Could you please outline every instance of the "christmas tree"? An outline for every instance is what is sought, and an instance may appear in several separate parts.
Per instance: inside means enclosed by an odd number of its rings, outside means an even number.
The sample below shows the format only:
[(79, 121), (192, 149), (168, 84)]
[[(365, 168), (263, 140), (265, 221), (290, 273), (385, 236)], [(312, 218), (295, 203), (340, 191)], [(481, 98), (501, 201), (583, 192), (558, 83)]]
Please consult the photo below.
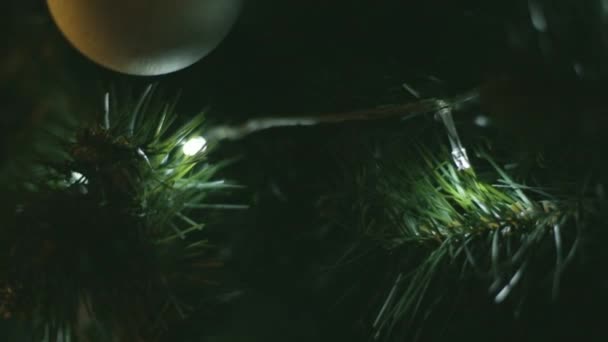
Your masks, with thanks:
[[(605, 340), (601, 311), (608, 302), (602, 268), (606, 222), (604, 131), (608, 125), (603, 98), (608, 10), (602, 1), (421, 2), (385, 1), (284, 2), (267, 0), (213, 7), (214, 0), (198, 2), (214, 15), (198, 17), (187, 1), (172, 7), (159, 0), (157, 5), (124, 8), (98, 7), (89, 26), (70, 32), (60, 18), (62, 2), (9, 1), (1, 4), (4, 50), (0, 57), (0, 314), (0, 336), (7, 341), (281, 341)], [(188, 22), (213, 22), (201, 32), (178, 28)], [(151, 59), (130, 65), (131, 54), (147, 54)], [(89, 42), (105, 47), (99, 56)], [(190, 56), (175, 62), (173, 52)], [(94, 35), (121, 29), (122, 34)], [(137, 45), (127, 39), (136, 31)]]

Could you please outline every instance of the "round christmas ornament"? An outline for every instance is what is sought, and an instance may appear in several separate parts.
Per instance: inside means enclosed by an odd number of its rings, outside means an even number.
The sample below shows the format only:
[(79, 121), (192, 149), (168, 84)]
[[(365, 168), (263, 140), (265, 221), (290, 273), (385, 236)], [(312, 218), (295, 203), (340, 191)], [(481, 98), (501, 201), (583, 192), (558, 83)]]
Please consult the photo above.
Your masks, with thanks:
[(138, 75), (157, 75), (169, 73), (188, 67), (211, 52), (225, 37), (234, 23), (240, 11), (242, 0), (48, 0), (48, 6), (54, 20), (67, 39), (82, 53), (95, 62), (110, 69), (124, 73)]

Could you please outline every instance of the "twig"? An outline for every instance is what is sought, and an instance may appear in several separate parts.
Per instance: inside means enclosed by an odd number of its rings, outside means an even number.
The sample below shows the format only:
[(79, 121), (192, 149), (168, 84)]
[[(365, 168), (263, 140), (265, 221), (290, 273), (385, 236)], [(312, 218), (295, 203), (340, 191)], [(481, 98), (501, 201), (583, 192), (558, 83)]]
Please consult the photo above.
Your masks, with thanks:
[(222, 125), (211, 128), (205, 136), (207, 140), (223, 140), (227, 139), (232, 140), (240, 139), (250, 134), (267, 129), (279, 127), (306, 126), (354, 121), (379, 120), (397, 117), (413, 117), (430, 113), (434, 113), (443, 109), (449, 109), (453, 111), (457, 111), (466, 108), (479, 99), (479, 92), (477, 88), (462, 95), (447, 99), (433, 98), (411, 103), (385, 106), (377, 108), (349, 112), (287, 117), (275, 117), (257, 118), (249, 120), (239, 125)]

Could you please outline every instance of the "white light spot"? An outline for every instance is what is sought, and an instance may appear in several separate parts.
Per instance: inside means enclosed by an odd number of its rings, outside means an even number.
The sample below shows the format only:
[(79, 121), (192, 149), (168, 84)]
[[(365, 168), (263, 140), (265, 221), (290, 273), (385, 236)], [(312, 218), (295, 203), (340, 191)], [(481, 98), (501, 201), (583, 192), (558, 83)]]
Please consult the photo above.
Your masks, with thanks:
[(79, 183), (87, 184), (88, 182), (88, 181), (84, 176), (84, 175), (78, 172), (74, 171), (72, 171), (70, 177), (70, 184), (74, 184)]
[(533, 1), (529, 1), (529, 8), (531, 20), (534, 28), (540, 32), (546, 32), (548, 27), (545, 15), (541, 6), (537, 1), (531, 0)]
[(474, 120), (475, 125), (482, 127), (487, 127), (489, 126), (491, 122), (490, 118), (484, 115), (478, 115)]
[(463, 148), (456, 148), (452, 150), (452, 155), (455, 165), (456, 165), (458, 170), (466, 170), (471, 168), (471, 166), (465, 149)]
[(183, 151), (186, 156), (193, 156), (200, 152), (200, 151), (204, 151), (207, 147), (207, 141), (202, 137), (194, 137), (187, 141), (183, 146)]

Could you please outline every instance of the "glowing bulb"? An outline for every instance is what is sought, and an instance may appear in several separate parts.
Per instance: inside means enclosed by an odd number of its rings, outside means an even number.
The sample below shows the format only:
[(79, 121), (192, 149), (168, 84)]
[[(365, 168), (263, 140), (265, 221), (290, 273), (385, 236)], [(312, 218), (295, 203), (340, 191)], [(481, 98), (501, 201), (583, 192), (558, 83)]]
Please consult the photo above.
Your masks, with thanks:
[(70, 184), (74, 184), (79, 183), (87, 184), (88, 182), (88, 181), (84, 176), (84, 175), (78, 172), (74, 171), (72, 171), (70, 177)]
[(491, 123), (491, 121), (489, 117), (483, 115), (479, 115), (474, 119), (474, 123), (478, 126), (483, 127), (488, 127)]
[(183, 146), (183, 153), (187, 156), (193, 156), (201, 151), (204, 151), (207, 147), (207, 141), (202, 137), (194, 137), (187, 141)]
[(454, 148), (452, 151), (452, 155), (454, 162), (456, 165), (458, 170), (466, 170), (471, 168), (471, 166), (465, 149), (463, 148)]

